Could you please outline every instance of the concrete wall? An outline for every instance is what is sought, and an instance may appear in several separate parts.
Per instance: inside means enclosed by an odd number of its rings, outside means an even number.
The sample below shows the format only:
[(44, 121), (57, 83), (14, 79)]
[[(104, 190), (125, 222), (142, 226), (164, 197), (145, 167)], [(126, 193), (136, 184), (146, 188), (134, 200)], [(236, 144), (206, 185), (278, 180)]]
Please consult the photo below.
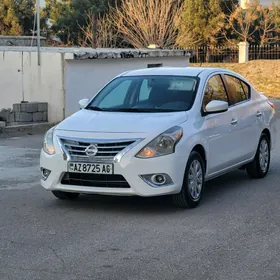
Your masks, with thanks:
[(2, 50), (0, 52), (0, 110), (3, 108), (12, 108), (14, 103), (20, 103), (21, 101), (36, 102), (48, 102), (48, 114), (50, 122), (59, 122), (79, 109), (78, 101), (85, 97), (91, 98), (111, 79), (124, 71), (142, 68), (147, 68), (148, 64), (162, 63), (165, 66), (189, 66), (189, 58), (180, 56), (166, 57), (115, 59), (93, 59), (75, 60), (74, 53), (65, 53), (64, 50), (48, 50), (41, 53), (41, 67), (37, 63), (37, 53), (33, 51)]
[(165, 66), (182, 67), (187, 67), (189, 64), (189, 59), (186, 57), (163, 57), (161, 58), (145, 58), (123, 59), (114, 59), (82, 60), (67, 60), (65, 66), (66, 69), (65, 74), (65, 90), (66, 94), (65, 99), (66, 116), (68, 116), (79, 110), (78, 101), (84, 98), (91, 98), (108, 82), (117, 75), (129, 70), (141, 69), (142, 68), (147, 68), (148, 64), (154, 64), (161, 63)]
[(56, 53), (41, 53), (42, 65), (40, 68), (37, 64), (37, 54), (34, 52), (0, 52), (0, 75), (1, 79), (0, 86), (0, 108), (12, 108), (13, 103), (18, 103), (22, 101), (37, 102), (47, 102), (49, 105), (49, 122), (55, 122), (63, 119), (64, 99), (64, 91), (63, 93), (64, 84), (62, 67), (64, 59), (64, 54)]

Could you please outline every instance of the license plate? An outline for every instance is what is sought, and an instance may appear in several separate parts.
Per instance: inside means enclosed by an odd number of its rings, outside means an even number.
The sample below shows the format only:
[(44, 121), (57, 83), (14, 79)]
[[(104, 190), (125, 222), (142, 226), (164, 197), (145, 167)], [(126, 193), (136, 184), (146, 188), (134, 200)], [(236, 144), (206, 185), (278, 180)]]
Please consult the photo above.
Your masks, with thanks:
[(113, 174), (113, 164), (105, 164), (81, 163), (75, 163), (71, 162), (69, 163), (68, 164), (68, 172), (77, 173), (98, 174)]

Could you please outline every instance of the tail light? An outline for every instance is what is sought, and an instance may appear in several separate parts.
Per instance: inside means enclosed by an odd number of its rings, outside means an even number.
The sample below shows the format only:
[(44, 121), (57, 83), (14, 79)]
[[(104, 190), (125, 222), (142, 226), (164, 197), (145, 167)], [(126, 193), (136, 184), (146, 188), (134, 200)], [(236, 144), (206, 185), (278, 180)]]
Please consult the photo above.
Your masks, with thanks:
[(270, 105), (273, 110), (275, 110), (275, 106), (274, 103), (269, 100), (267, 100), (267, 103)]
[(274, 110), (275, 108), (275, 107), (274, 103), (269, 100), (267, 102)]

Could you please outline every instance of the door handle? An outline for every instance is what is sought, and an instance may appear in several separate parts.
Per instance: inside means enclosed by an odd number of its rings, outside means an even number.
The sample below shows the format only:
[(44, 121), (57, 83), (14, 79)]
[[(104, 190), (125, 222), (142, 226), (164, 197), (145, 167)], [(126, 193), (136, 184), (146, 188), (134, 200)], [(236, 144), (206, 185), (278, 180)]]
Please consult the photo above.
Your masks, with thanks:
[(237, 119), (233, 119), (231, 122), (232, 125), (236, 125), (238, 123)]
[(262, 115), (263, 115), (261, 111), (260, 113), (259, 110), (256, 115), (259, 119)]

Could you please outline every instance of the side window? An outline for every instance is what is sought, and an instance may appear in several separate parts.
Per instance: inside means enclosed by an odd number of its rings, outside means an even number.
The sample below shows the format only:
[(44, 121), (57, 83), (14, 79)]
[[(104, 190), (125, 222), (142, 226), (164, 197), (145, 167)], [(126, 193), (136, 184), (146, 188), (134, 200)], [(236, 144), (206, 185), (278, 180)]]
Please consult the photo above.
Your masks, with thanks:
[[(247, 85), (237, 78), (229, 75), (225, 75), (225, 78), (227, 82), (227, 87), (228, 91), (231, 101), (231, 105), (232, 105), (248, 100), (249, 96), (249, 89)], [(244, 88), (245, 85), (245, 90)], [(243, 85), (244, 83), (244, 87)]]
[(250, 89), (248, 85), (242, 81), (241, 82), (242, 86), (245, 94), (246, 95), (246, 99), (250, 99)]
[(213, 100), (217, 100), (224, 101), (228, 102), (227, 94), (222, 80), (220, 75), (216, 75), (209, 79), (209, 80), (206, 86), (203, 102), (203, 109), (205, 112), (205, 108), (207, 104)]
[(130, 86), (132, 82), (131, 80), (127, 80), (122, 82), (116, 87), (103, 99), (99, 105), (100, 106), (104, 108), (109, 108), (113, 106), (114, 107), (118, 106), (123, 105), (126, 97), (128, 93)]
[(148, 81), (147, 79), (144, 79), (141, 86), (139, 96), (139, 102), (148, 100), (150, 95), (151, 89), (149, 86)]

